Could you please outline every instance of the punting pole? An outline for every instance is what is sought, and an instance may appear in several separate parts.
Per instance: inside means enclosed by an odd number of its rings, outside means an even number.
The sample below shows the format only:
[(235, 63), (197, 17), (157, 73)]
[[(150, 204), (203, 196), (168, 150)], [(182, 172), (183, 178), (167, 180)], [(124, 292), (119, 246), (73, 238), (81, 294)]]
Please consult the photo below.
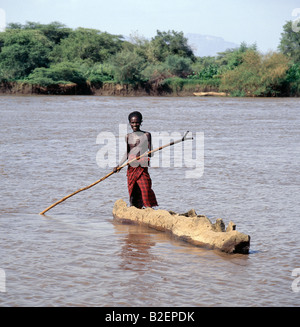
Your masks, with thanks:
[[(190, 131), (187, 131), (182, 138), (176, 141), (170, 142), (170, 143), (157, 148), (150, 151), (146, 152), (138, 157), (135, 158), (129, 161), (118, 167), (117, 166), (116, 172), (129, 165), (133, 162), (138, 160), (143, 157), (147, 156), (152, 153), (159, 151), (169, 146), (182, 142), (186, 140), (190, 140), (194, 139), (192, 137), (188, 138), (186, 137), (189, 132)], [(104, 180), (115, 173), (115, 171), (111, 172), (95, 182), (68, 195), (64, 197), (47, 208), (41, 212), (40, 211), (40, 215), (43, 215), (48, 211), (54, 207), (59, 204), (78, 193), (88, 189), (103, 181)]]

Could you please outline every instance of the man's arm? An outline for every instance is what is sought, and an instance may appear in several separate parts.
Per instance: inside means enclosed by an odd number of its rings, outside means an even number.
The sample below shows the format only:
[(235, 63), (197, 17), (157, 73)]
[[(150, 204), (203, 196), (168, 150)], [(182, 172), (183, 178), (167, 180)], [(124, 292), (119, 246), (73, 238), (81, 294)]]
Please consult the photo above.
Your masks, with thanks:
[[(147, 135), (148, 143), (148, 147), (149, 151), (152, 151), (153, 150), (152, 143), (152, 138), (151, 133), (147, 132), (146, 135)], [(154, 153), (152, 153), (147, 156), (152, 157), (154, 156)]]
[(124, 154), (121, 161), (120, 162), (117, 166), (113, 168), (114, 173), (118, 172), (122, 169), (116, 170), (121, 166), (128, 160), (128, 156), (130, 149), (128, 142), (128, 134), (127, 134), (125, 139), (127, 147), (126, 153), (124, 153)]

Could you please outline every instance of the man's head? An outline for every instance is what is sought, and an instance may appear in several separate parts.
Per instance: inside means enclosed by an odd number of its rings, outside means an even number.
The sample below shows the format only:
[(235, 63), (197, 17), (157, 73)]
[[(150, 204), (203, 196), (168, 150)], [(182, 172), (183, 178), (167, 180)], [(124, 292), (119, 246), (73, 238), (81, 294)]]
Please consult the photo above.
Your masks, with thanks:
[(135, 117), (139, 119), (140, 123), (142, 123), (143, 118), (141, 113), (138, 111), (133, 111), (135, 112), (131, 112), (128, 117), (129, 122), (130, 122), (132, 117)]
[(135, 112), (130, 113), (128, 117), (129, 122), (133, 131), (135, 132), (140, 130), (140, 127), (143, 120), (142, 118), (143, 118), (141, 113), (137, 111), (133, 111)]

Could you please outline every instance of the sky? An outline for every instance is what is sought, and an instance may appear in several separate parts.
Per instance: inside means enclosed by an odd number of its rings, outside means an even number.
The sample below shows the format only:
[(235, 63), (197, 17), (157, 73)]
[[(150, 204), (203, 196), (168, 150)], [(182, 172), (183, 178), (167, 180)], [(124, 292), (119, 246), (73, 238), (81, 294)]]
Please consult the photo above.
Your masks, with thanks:
[[(23, 24), (29, 21), (45, 24), (57, 21), (71, 28), (81, 27), (98, 29), (100, 31), (127, 36), (134, 34), (150, 38), (155, 36), (157, 30), (163, 31), (174, 30), (178, 32), (191, 33), (221, 37), (225, 40), (238, 44), (245, 41), (248, 45), (256, 43), (261, 52), (276, 51), (279, 44), (285, 21), (300, 19), (300, 10), (294, 10), (300, 7), (300, 0), (171, 0), (32, 0), (0, 0), (0, 28), (4, 19), (6, 23), (18, 22)], [(298, 16), (293, 16), (293, 11), (297, 13)]]

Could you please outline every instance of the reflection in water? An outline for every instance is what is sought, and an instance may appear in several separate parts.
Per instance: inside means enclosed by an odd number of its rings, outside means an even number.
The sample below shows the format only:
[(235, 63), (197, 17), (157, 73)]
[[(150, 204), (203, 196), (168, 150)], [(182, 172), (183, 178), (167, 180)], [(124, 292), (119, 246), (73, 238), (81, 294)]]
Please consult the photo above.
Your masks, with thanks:
[[(139, 226), (135, 226), (122, 223), (115, 222), (114, 227), (117, 233), (125, 234), (121, 240), (122, 243), (120, 256), (121, 258), (120, 267), (125, 270), (130, 270), (138, 272), (143, 275), (150, 267), (152, 262), (155, 258), (151, 253), (150, 249), (156, 244), (152, 239), (152, 235), (146, 232), (144, 227)], [(140, 232), (137, 231), (140, 229)]]

